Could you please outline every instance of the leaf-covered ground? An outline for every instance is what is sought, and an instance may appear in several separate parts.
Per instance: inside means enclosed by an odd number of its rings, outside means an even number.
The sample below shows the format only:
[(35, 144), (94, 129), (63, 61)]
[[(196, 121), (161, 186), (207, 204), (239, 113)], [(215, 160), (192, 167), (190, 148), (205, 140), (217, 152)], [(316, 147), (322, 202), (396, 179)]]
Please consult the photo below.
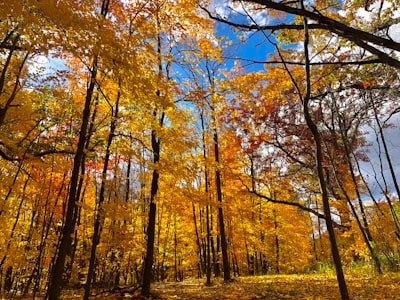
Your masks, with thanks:
[[(235, 278), (234, 282), (226, 284), (220, 282), (216, 282), (211, 286), (205, 286), (202, 281), (188, 281), (180, 283), (175, 283), (155, 284), (153, 289), (154, 299), (216, 299), (227, 299), (244, 300), (267, 299), (271, 300), (278, 299), (340, 299), (340, 296), (336, 280), (334, 276), (320, 275), (284, 275), (280, 276), (270, 275), (259, 277), (251, 277)], [(381, 276), (373, 277), (351, 277), (347, 276), (347, 281), (351, 299), (400, 299), (400, 274), (394, 274), (392, 273)]]
[[(247, 277), (237, 277), (230, 283), (224, 283), (219, 279), (214, 279), (211, 287), (204, 284), (205, 280), (185, 280), (184, 282), (172, 283), (155, 283), (152, 287), (152, 300), (169, 300), (173, 299), (194, 300), (206, 299), (213, 300), (231, 299), (234, 300), (249, 300), (266, 299), (270, 300), (287, 299), (321, 299), (325, 300), (334, 299), (340, 299), (340, 295), (335, 276), (331, 275), (326, 275), (317, 274), (313, 275), (274, 275)], [(347, 275), (346, 277), (351, 299), (353, 300), (360, 299), (400, 299), (400, 273), (389, 273), (381, 276), (369, 276), (371, 277), (351, 276)], [(142, 299), (139, 294), (139, 289), (133, 293), (109, 292), (101, 292), (90, 298), (96, 300), (112, 300), (135, 299)], [(82, 291), (74, 290), (64, 291), (62, 299), (82, 299)], [(43, 299), (39, 297), (35, 299)]]

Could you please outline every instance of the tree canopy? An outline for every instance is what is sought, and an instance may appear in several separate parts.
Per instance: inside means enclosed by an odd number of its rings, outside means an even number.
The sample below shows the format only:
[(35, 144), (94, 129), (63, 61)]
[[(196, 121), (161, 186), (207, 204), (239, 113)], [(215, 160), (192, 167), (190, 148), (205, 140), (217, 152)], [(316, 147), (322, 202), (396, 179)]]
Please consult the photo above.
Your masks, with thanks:
[(227, 282), (238, 276), (316, 272), (325, 266), (334, 266), (342, 299), (349, 299), (345, 271), (360, 262), (370, 263), (377, 274), (399, 270), (400, 216), (397, 151), (399, 144), (398, 134), (400, 47), (400, 12), (397, 1), (270, 1), (263, 0), (231, 1), (25, 0), (0, 3), (0, 199), (0, 294), (7, 299), (29, 296), (58, 300), (67, 288), (84, 289), (84, 299), (89, 299), (93, 290), (133, 287), (149, 298), (152, 281), (182, 281), (187, 278), (205, 278), (208, 285), (219, 275)]

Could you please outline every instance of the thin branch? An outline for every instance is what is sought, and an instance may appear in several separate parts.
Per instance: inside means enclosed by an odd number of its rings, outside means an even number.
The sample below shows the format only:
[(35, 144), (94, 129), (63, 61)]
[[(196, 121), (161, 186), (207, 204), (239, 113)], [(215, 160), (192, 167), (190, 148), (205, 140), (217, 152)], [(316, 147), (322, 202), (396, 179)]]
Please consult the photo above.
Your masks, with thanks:
[(10, 156), (4, 152), (0, 149), (0, 157), (4, 159), (4, 160), (11, 161), (18, 161), (18, 159), (11, 156)]
[[(300, 203), (283, 200), (274, 199), (258, 192), (256, 190), (252, 189), (244, 182), (242, 178), (238, 177), (241, 182), (248, 192), (260, 198), (272, 203), (280, 204), (284, 205), (293, 206), (310, 213), (321, 219), (326, 219), (325, 215), (315, 210)], [(337, 223), (333, 221), (333, 223), (336, 227), (341, 228), (348, 228), (348, 226), (342, 225)]]
[(246, 2), (259, 4), (271, 9), (288, 13), (289, 14), (305, 17), (317, 22), (317, 25), (309, 24), (308, 26), (309, 30), (311, 25), (316, 26), (316, 25), (325, 26), (325, 28), (334, 33), (351, 41), (355, 42), (356, 40), (360, 40), (373, 43), (380, 46), (385, 47), (389, 49), (400, 51), (400, 43), (395, 42), (389, 39), (383, 38), (362, 30), (357, 29), (346, 25), (336, 20), (330, 18), (323, 15), (318, 11), (314, 7), (314, 11), (310, 11), (306, 9), (293, 7), (280, 2), (280, 3), (269, 0), (246, 0)]
[[(398, 69), (400, 69), (400, 61), (392, 57), (370, 44), (370, 43), (393, 50), (400, 51), (400, 44), (392, 40), (378, 36), (362, 30), (357, 29), (325, 16), (314, 8), (314, 11), (310, 11), (304, 8), (298, 8), (286, 5), (285, 3), (280, 2), (280, 3), (269, 0), (245, 0), (245, 2), (259, 4), (267, 8), (283, 12), (290, 14), (308, 18), (317, 23), (308, 24), (308, 29), (323, 29), (331, 32), (354, 43), (360, 47), (379, 57), (382, 62)], [(239, 28), (250, 30), (268, 30), (272, 31), (280, 29), (287, 29), (304, 30), (304, 26), (292, 24), (284, 24), (261, 26), (257, 24), (253, 25), (238, 24), (212, 15), (206, 8), (201, 7), (208, 15), (211, 19)], [(254, 24), (254, 19), (250, 18)]]
[[(310, 62), (310, 66), (327, 65), (342, 65), (340, 66), (349, 65), (364, 65), (380, 63), (386, 63), (381, 59), (375, 58), (377, 59), (372, 59), (361, 61), (349, 61), (319, 62)], [(277, 60), (263, 61), (254, 60), (245, 58), (235, 57), (223, 57), (227, 59), (232, 59), (239, 60), (247, 62), (254, 64), (282, 64), (282, 61)], [(304, 66), (306, 62), (294, 61), (286, 61), (284, 62), (288, 65), (297, 65)]]
[(75, 151), (69, 150), (65, 150), (66, 149), (62, 150), (49, 150), (38, 152), (36, 152), (32, 155), (35, 157), (42, 157), (53, 154), (67, 154), (71, 155), (75, 154)]

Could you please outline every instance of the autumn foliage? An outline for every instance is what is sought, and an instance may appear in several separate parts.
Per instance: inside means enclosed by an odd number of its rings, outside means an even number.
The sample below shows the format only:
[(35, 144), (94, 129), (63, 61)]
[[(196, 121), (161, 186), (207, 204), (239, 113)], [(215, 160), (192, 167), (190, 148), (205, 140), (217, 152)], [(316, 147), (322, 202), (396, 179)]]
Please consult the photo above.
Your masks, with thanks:
[[(92, 293), (126, 288), (143, 289), (142, 296), (148, 296), (150, 282), (177, 282), (195, 278), (207, 278), (207, 284), (221, 276), (228, 282), (234, 277), (303, 274), (333, 270), (332, 241), (331, 222), (341, 262), (347, 274), (361, 265), (374, 274), (400, 271), (400, 211), (395, 132), (398, 124), (399, 57), (400, 44), (388, 34), (398, 15), (395, 1), (313, 1), (312, 6), (301, 1), (232, 1), (232, 11), (241, 11), (241, 15), (225, 16), (208, 1), (27, 0), (0, 2), (0, 298), (41, 297), (56, 300), (67, 289), (78, 290), (88, 298)], [(232, 53), (239, 42), (244, 48), (252, 33), (270, 46), (264, 61), (241, 59)], [(268, 15), (269, 25), (258, 24), (254, 17), (262, 10)], [(240, 284), (251, 284), (251, 279), (240, 278)], [(352, 285), (349, 293), (357, 293)]]

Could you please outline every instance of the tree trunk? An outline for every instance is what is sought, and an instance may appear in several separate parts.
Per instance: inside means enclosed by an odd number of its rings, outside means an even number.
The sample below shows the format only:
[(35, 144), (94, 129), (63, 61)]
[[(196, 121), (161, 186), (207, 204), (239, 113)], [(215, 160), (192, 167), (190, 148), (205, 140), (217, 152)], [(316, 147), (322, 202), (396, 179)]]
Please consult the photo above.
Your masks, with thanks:
[(69, 194), (67, 204), (67, 210), (61, 234), (61, 238), (54, 266), (53, 265), (48, 289), (46, 299), (55, 300), (59, 299), (60, 294), (63, 281), (63, 275), (65, 268), (66, 257), (70, 254), (72, 243), (72, 237), (75, 227), (75, 218), (77, 206), (76, 203), (79, 198), (77, 193), (80, 171), (80, 167), (83, 160), (90, 115), (90, 109), (95, 86), (95, 80), (98, 68), (97, 65), (97, 57), (93, 60), (89, 86), (87, 90), (84, 108), (82, 116), (82, 120), (77, 149), (75, 154), (73, 168), (70, 183)]
[(350, 299), (349, 296), (345, 279), (340, 256), (338, 248), (331, 215), (328, 193), (323, 170), (322, 161), (322, 155), (321, 138), (318, 130), (316, 125), (312, 120), (310, 114), (308, 110), (308, 102), (305, 102), (304, 106), (304, 110), (307, 124), (313, 134), (316, 147), (316, 153), (317, 171), (318, 177), (322, 198), (323, 208), (331, 249), (333, 259), (336, 271), (337, 278), (342, 298), (342, 300), (346, 300)]
[[(85, 194), (84, 182), (86, 170), (86, 162), (85, 164), (86, 157), (86, 153), (89, 149), (91, 136), (92, 136), (94, 126), (98, 103), (98, 99), (97, 97), (94, 107), (91, 119), (89, 124), (88, 133), (86, 139), (85, 149), (81, 164), (81, 171), (76, 194), (77, 196), (76, 202), (81, 201), (80, 197)], [(73, 239), (71, 250), (69, 255), (71, 259), (69, 261), (65, 266), (66, 280), (69, 281), (72, 275), (72, 269), (75, 257), (78, 241), (78, 234), (76, 230), (74, 230), (74, 241)], [(73, 222), (76, 227), (80, 225), (82, 207), (77, 205), (73, 218)]]
[(154, 170), (152, 176), (151, 195), (151, 199), (149, 211), (149, 217), (147, 231), (147, 244), (145, 261), (144, 266), (143, 278), (142, 289), (141, 294), (146, 297), (150, 297), (150, 286), (152, 279), (152, 270), (154, 255), (155, 228), (156, 218), (156, 205), (154, 201), (155, 195), (157, 194), (158, 186), (158, 182), (159, 176), (158, 171)]
[[(142, 290), (141, 292), (142, 296), (149, 297), (150, 295), (150, 287), (152, 279), (152, 270), (154, 255), (155, 228), (156, 220), (156, 207), (155, 198), (157, 194), (158, 190), (159, 173), (157, 169), (154, 169), (152, 175), (152, 179), (150, 195), (150, 203), (148, 224), (147, 231), (147, 244), (143, 275)], [(151, 136), (153, 155), (153, 161), (155, 166), (159, 162), (160, 156), (160, 141), (155, 130), (152, 130)], [(164, 113), (162, 113), (160, 124), (162, 126), (164, 117)], [(154, 111), (154, 117), (156, 117), (156, 111)]]
[[(54, 265), (51, 271), (51, 275), (48, 290), (46, 295), (46, 299), (53, 300), (59, 299), (63, 282), (63, 276), (67, 256), (70, 255), (72, 243), (72, 235), (75, 229), (77, 202), (79, 198), (78, 189), (78, 184), (81, 165), (84, 159), (85, 145), (89, 136), (87, 136), (90, 116), (90, 110), (93, 97), (98, 69), (98, 57), (95, 56), (92, 63), (92, 66), (89, 78), (89, 85), (86, 94), (81, 126), (78, 143), (75, 155), (72, 173), (70, 181), (70, 186), (65, 219), (61, 234), (61, 240), (59, 244), (58, 251)], [(103, 17), (107, 16), (110, 0), (103, 0), (100, 13)]]
[(275, 251), (276, 249), (275, 258), (275, 265), (276, 263), (275, 270), (278, 275), (280, 272), (279, 264), (280, 260), (280, 251), (279, 238), (277, 232), (278, 227), (278, 223), (276, 217), (276, 212), (277, 211), (273, 210), (274, 219), (274, 223), (275, 241)]
[(211, 237), (210, 218), (209, 205), (207, 205), (206, 208), (206, 217), (207, 237), (207, 257), (206, 276), (206, 284), (209, 285), (211, 284)]
[(329, 155), (330, 160), (335, 172), (335, 177), (337, 182), (351, 209), (363, 238), (370, 253), (371, 257), (374, 262), (375, 268), (378, 274), (382, 274), (381, 265), (379, 259), (374, 250), (371, 244), (374, 242), (371, 234), (369, 229), (369, 225), (367, 220), (358, 185), (352, 164), (350, 156), (350, 148), (348, 144), (348, 140), (343, 131), (343, 128), (341, 128), (341, 133), (344, 146), (345, 150), (345, 154), (354, 186), (360, 208), (363, 224), (362, 224), (355, 208), (351, 200), (349, 195), (345, 189), (342, 183), (338, 177), (333, 158)]
[(215, 240), (216, 246), (214, 243), (214, 239), (212, 239), (213, 256), (214, 264), (214, 276), (219, 278), (221, 270), (220, 269), (220, 261), (219, 257), (220, 247), (220, 236), (218, 235), (215, 237), (216, 241)]
[[(5, 120), (8, 109), (12, 106), (12, 104), (15, 99), (20, 86), (20, 78), (23, 68), (27, 61), (29, 54), (27, 51), (23, 57), (17, 72), (15, 82), (14, 82), (12, 91), (9, 96), (3, 107), (0, 106), (0, 126), (2, 126)], [(4, 86), (6, 85), (6, 80), (8, 68), (9, 68), (20, 37), (21, 36), (17, 35), (12, 38), (12, 45), (5, 61), (2, 66), (3, 68), (0, 77), (0, 94), (5, 94)]]
[[(303, 106), (303, 111), (306, 123), (312, 134), (315, 144), (316, 149), (315, 152), (315, 158), (318, 178), (322, 199), (324, 215), (330, 243), (332, 255), (336, 271), (336, 274), (342, 300), (348, 300), (350, 299), (344, 274), (341, 259), (338, 248), (334, 229), (331, 214), (328, 192), (323, 167), (323, 163), (322, 140), (317, 126), (313, 120), (309, 108), (309, 104), (311, 96), (311, 84), (310, 61), (308, 49), (309, 45), (309, 41), (308, 22), (307, 18), (304, 18), (304, 31), (305, 35), (304, 42), (306, 81), (306, 94), (302, 100)], [(304, 8), (304, 4), (302, 1), (301, 4)]]
[[(208, 203), (206, 206), (206, 237), (207, 235), (206, 242), (206, 284), (211, 286), (211, 243), (212, 239), (211, 235), (210, 212), (210, 206)], [(204, 112), (202, 109), (200, 116), (201, 120), (203, 151), (203, 158), (205, 162), (204, 170), (205, 186), (205, 193), (208, 200), (210, 199), (209, 192), (209, 184), (208, 171), (208, 167), (206, 163), (207, 153), (206, 148), (205, 127), (204, 116)]]
[(223, 212), (222, 203), (221, 173), (218, 165), (219, 163), (219, 158), (218, 135), (216, 126), (214, 126), (214, 149), (215, 161), (217, 164), (217, 168), (215, 173), (216, 179), (217, 199), (219, 203), (218, 212), (219, 227), (220, 231), (221, 243), (221, 247), (223, 263), (224, 280), (225, 282), (230, 281), (231, 277), (230, 276), (230, 267), (228, 255), (228, 247), (225, 232), (225, 228)]
[(96, 252), (97, 247), (100, 241), (101, 229), (103, 222), (103, 210), (102, 206), (104, 202), (105, 198), (105, 187), (106, 183), (107, 175), (111, 153), (110, 149), (115, 135), (116, 125), (118, 118), (119, 105), (120, 95), (120, 91), (118, 91), (115, 107), (115, 111), (111, 114), (112, 118), (110, 126), (110, 130), (108, 136), (106, 149), (106, 153), (104, 159), (102, 174), (102, 178), (98, 202), (96, 206), (96, 213), (95, 217), (94, 230), (92, 238), (91, 254), (90, 256), (89, 267), (87, 276), (87, 280), (85, 286), (85, 291), (83, 299), (88, 300), (89, 299), (92, 282), (94, 275)]
[[(400, 188), (397, 179), (396, 172), (394, 171), (394, 167), (390, 155), (382, 125), (378, 115), (376, 106), (372, 98), (372, 95), (369, 95), (370, 99), (373, 109), (375, 121), (378, 126), (379, 131), (379, 135), (381, 139), (384, 150), (384, 152), (388, 165), (392, 179), (396, 192), (398, 200), (400, 198)], [(400, 223), (391, 201), (385, 192), (386, 197), (390, 210), (393, 222), (396, 228), (396, 234), (400, 239)], [(383, 173), (382, 176), (383, 178)]]
[[(200, 274), (204, 274), (205, 270), (205, 264), (202, 262), (206, 260), (203, 259), (203, 253), (200, 241), (197, 222), (196, 213), (194, 202), (192, 202), (193, 219), (195, 230), (196, 239), (196, 243), (198, 248), (198, 253), (200, 269), (199, 272)], [(200, 213), (200, 217), (201, 219), (201, 215)]]

